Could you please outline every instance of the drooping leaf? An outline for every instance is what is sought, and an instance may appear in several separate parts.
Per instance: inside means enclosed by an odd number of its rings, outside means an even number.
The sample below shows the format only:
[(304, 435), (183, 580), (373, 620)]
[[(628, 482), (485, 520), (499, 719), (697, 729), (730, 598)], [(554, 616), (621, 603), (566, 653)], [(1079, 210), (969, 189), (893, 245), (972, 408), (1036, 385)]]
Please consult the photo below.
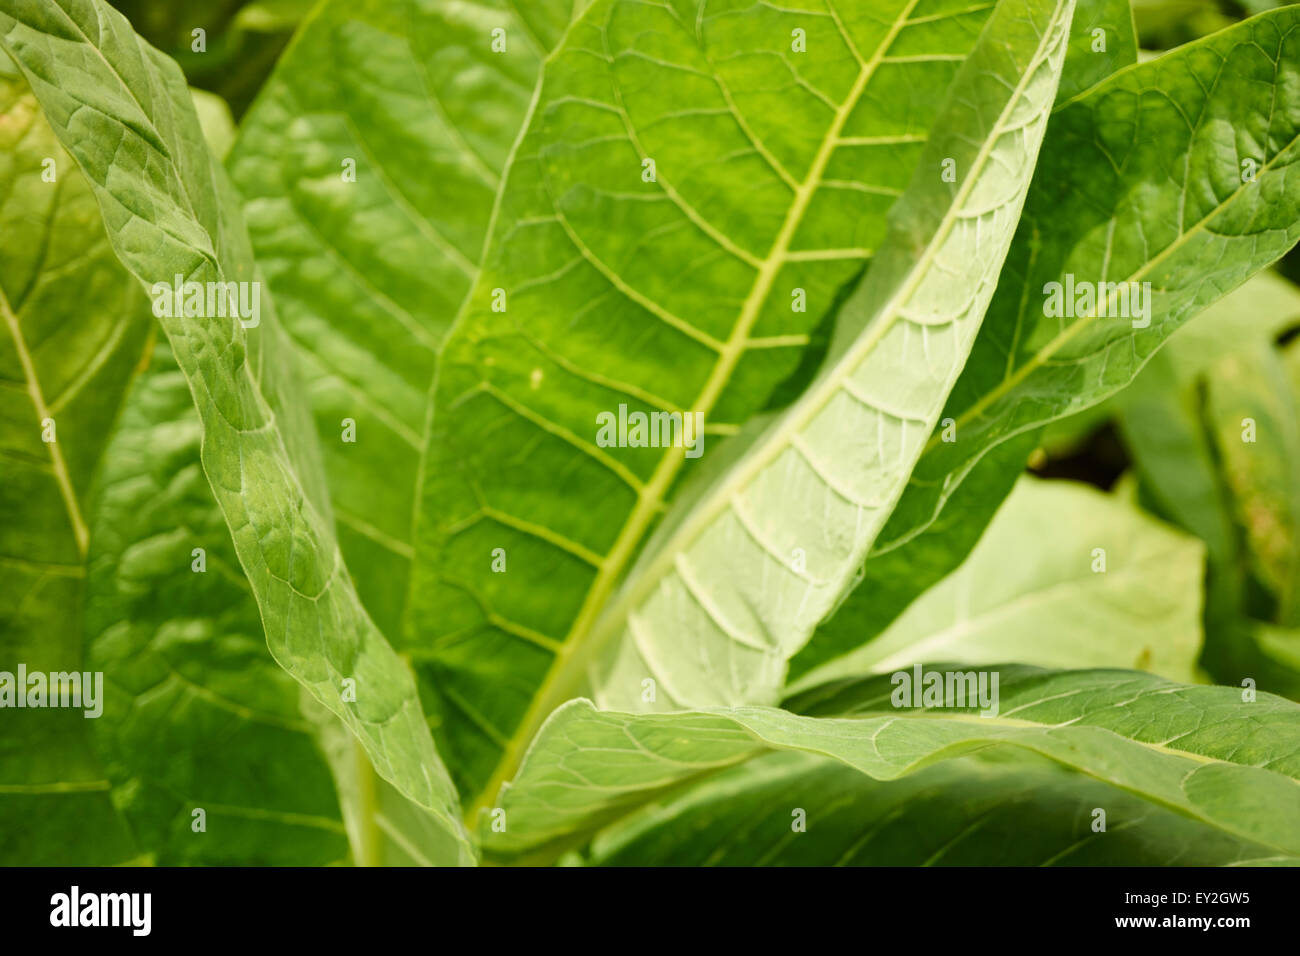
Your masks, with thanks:
[[(106, 673), (104, 715), (94, 723), (92, 740), (141, 855), (161, 864), (316, 865), (348, 860), (358, 864), (424, 865), (457, 859), (453, 838), (430, 815), (377, 776), (352, 734), (281, 669), (266, 651), (258, 609), (199, 461), (200, 424), (187, 384), (163, 342), (133, 388), (108, 449), (93, 508), (87, 625), (88, 665)], [(203, 828), (195, 830), (197, 809), (203, 810)]]
[[(1293, 79), (1300, 70), (1300, 11), (1293, 7), (1262, 15), (1151, 61), (1122, 70), (1056, 110), (1017, 235), (980, 337), (900, 501), (865, 567), (864, 581), (844, 607), (873, 602), (876, 591), (899, 595), (889, 609), (869, 611), (886, 623), (915, 596), (959, 564), (1012, 485), (1043, 424), (1106, 398), (1126, 385), (1170, 334), (1191, 316), (1285, 253), (1300, 236), (1300, 183), (1291, 171), (1300, 132), (1300, 97)], [(1047, 282), (1065, 282), (1067, 274), (1083, 282), (1150, 282), (1149, 317), (1100, 316), (1097, 304), (1069, 318), (1046, 315)], [(844, 612), (825, 624), (792, 669), (798, 674), (870, 637), (844, 627)], [(978, 481), (981, 492), (966, 496), (956, 535), (926, 532), (966, 481)], [(1107, 313), (1116, 312), (1119, 299), (1106, 294)]]
[(333, 780), (316, 738), (316, 729), (300, 708), (301, 687), (268, 655), (258, 610), (199, 461), (200, 425), (186, 381), (160, 342), (148, 370), (136, 382), (106, 453), (94, 508), (86, 617), (86, 669), (105, 674), (103, 716), (91, 723), (92, 740), (113, 789), (115, 805), (126, 820), (140, 852), (157, 864), (320, 865), (346, 860), (350, 849)]
[(1177, 331), (1157, 355), (1172, 364), (1182, 385), (1186, 386), (1231, 354), (1249, 351), (1300, 324), (1300, 288), (1273, 270), (1261, 272), (1205, 309)]
[[(5, 432), (6, 486), (24, 494), (3, 502), (2, 523), (21, 553), (6, 558), (5, 612), (0, 629), (0, 669), (103, 675), (91, 720), (75, 710), (5, 710), (0, 816), (5, 821), (0, 860), (7, 863), (323, 864), (349, 857), (334, 784), (316, 741), (324, 735), (300, 711), (301, 688), (269, 657), (257, 610), (199, 460), (199, 420), (188, 388), (165, 343), (149, 348), (146, 336), (153, 322), (147, 298), (113, 255), (93, 196), (71, 157), (63, 152), (22, 79), (4, 80), (0, 127), (13, 138), (0, 143), (0, 178), (10, 199), (4, 205), (3, 292), (18, 305), (6, 366), (20, 367), (24, 353), (35, 376), (11, 385), (49, 410), (56, 441), (33, 448), (63, 456), (72, 490), (63, 536), (42, 500), (58, 501), (56, 469), (29, 454), (44, 428), (18, 401)], [(86, 555), (77, 547), (76, 518), (86, 526)], [(61, 565), (40, 549), (66, 548)], [(133, 368), (151, 366), (126, 390)], [(335, 732), (352, 739), (331, 714)], [(408, 828), (401, 840), (419, 843)]]
[[(1300, 759), (1294, 747), (1300, 728), (1300, 705), (1264, 693), (1248, 703), (1232, 688), (1179, 685), (1148, 674), (1114, 670), (1056, 672), (1005, 666), (980, 672), (1000, 677), (989, 716), (941, 681), (937, 706), (918, 707), (911, 698), (892, 701), (905, 687), (889, 676), (826, 685), (788, 702), (800, 714), (774, 708), (748, 707), (670, 714), (633, 714), (599, 711), (582, 699), (556, 710), (535, 740), (515, 781), (501, 795), (506, 829), (484, 834), (486, 850), (506, 856), (556, 849), (647, 801), (695, 779), (775, 749), (829, 756), (875, 779), (890, 781), (944, 760), (994, 746), (1026, 750), (1116, 787), (1143, 801), (1188, 817), (1232, 840), (1256, 844), (1272, 856), (1300, 856)], [(927, 668), (951, 674), (956, 664)]]
[(1179, 682), (1194, 683), (1200, 647), (1204, 548), (1200, 542), (1143, 514), (1133, 505), (1080, 484), (1023, 478), (962, 566), (915, 601), (885, 632), (851, 653), (806, 675), (792, 690), (848, 676), (892, 671), (937, 658), (986, 665), (1006, 660), (1054, 668), (1120, 667), (1146, 670)]
[[(463, 860), (473, 854), (459, 824), (456, 796), (428, 733), (410, 673), (363, 610), (335, 542), (315, 438), (298, 385), (294, 365), (268, 295), (261, 295), (257, 326), (246, 330), (237, 318), (166, 316), (160, 319), (191, 389), (203, 426), (202, 460), (259, 607), (272, 655), (357, 734), (379, 773), (436, 816), (459, 840)], [(185, 82), (174, 64), (138, 38), (121, 16), (99, 0), (77, 3), (15, 0), (0, 7), (0, 44), (24, 72), (53, 129), (91, 182), (112, 246), (125, 267), (149, 288), (178, 276), (194, 282), (259, 282), (230, 183), (204, 143)], [(343, 698), (355, 687), (355, 702)]]
[[(928, 486), (931, 501), (943, 493), (942, 475), (960, 475), (990, 444), (1117, 391), (1178, 325), (1289, 249), (1299, 235), (1297, 188), (1290, 172), (1300, 120), (1300, 103), (1287, 79), (1300, 66), (1300, 12), (1285, 9), (1246, 22), (1159, 59), (1123, 71), (1055, 113), (1044, 163), (1037, 173), (1002, 289), (991, 306), (987, 329), (947, 409), (958, 429), (955, 443), (934, 436), (913, 484)], [(1045, 285), (1069, 274), (1080, 281), (1151, 282), (1150, 327), (1139, 327), (1142, 320), (1100, 316), (1096, 306), (1073, 318), (1045, 315)]]
[[(1049, 764), (995, 752), (948, 761), (894, 781), (878, 782), (838, 762), (805, 754), (778, 751), (723, 772), (599, 835), (584, 862), (600, 866), (1207, 866), (1299, 862), (1300, 858), (1279, 858), (1267, 848), (1227, 834), (1095, 780)], [(1105, 830), (1097, 830), (1098, 810), (1104, 811)]]

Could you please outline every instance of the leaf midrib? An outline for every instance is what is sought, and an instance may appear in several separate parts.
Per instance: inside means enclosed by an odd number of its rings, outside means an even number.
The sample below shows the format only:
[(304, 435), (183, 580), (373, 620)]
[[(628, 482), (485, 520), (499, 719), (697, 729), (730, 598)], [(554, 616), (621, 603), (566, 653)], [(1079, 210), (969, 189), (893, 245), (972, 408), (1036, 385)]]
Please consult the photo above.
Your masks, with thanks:
[[(1148, 790), (1122, 784), (1038, 746), (1033, 741), (1015, 738), (966, 741), (941, 746), (896, 768), (892, 776), (878, 777), (861, 769), (849, 761), (814, 744), (781, 746), (765, 739), (737, 718), (750, 708), (721, 708), (690, 712), (698, 716), (721, 716), (737, 719), (740, 730), (750, 736), (756, 746), (753, 751), (737, 759), (686, 776), (669, 787), (647, 792), (645, 800), (633, 803), (639, 806), (666, 793), (682, 792), (721, 770), (745, 764), (760, 756), (780, 752), (800, 752), (838, 763), (868, 778), (885, 784), (954, 757), (999, 747), (1012, 747), (1042, 756), (1061, 767), (1137, 797), (1145, 803), (1161, 807), (1201, 823), (1215, 830), (1292, 857), (1296, 850), (1277, 845), (1257, 835), (1241, 832), (1225, 821), (1202, 814), (1194, 804), (1171, 802)], [(882, 727), (897, 721), (938, 720), (1033, 731), (1045, 735), (1056, 729), (1067, 729), (1076, 725), (1098, 731), (1129, 744), (1177, 759), (1185, 759), (1200, 765), (1259, 770), (1300, 785), (1300, 780), (1271, 768), (1239, 763), (1124, 735), (1104, 726), (1077, 723), (1082, 717), (1054, 724), (1000, 716), (984, 717), (972, 713), (914, 710), (901, 714), (876, 709), (824, 718), (839, 721), (867, 721), (884, 719)], [(530, 852), (536, 864), (554, 862), (547, 854), (554, 841), (549, 836)], [(566, 821), (545, 832), (565, 833), (569, 825)], [(1027, 701), (1025, 706), (1043, 702)], [(583, 701), (594, 710), (592, 701)]]
[[(53, 418), (46, 403), (32, 356), (27, 346), (17, 317), (13, 311), (6, 293), (0, 287), (0, 310), (12, 339), (23, 370), (29, 397), (36, 412), (38, 428), (44, 420)], [(79, 557), (84, 561), (88, 550), (88, 527), (80, 509), (62, 451), (56, 441), (43, 442), (50, 456), (54, 477), (70, 523)]]
[[(1168, 801), (1152, 792), (1118, 782), (1082, 766), (1077, 762), (1067, 762), (1055, 754), (1037, 746), (1030, 740), (993, 740), (967, 749), (974, 751), (999, 746), (1010, 746), (1036, 753), (1076, 772), (1138, 797), (1145, 802), (1161, 806), (1202, 823), (1214, 829), (1291, 856), (1296, 854), (1296, 849), (1283, 847), (1252, 834), (1242, 832), (1218, 819), (1205, 816), (1190, 801), (1185, 805)], [(1208, 766), (1232, 767), (1241, 770), (1251, 769), (1269, 773), (1300, 787), (1300, 780), (1270, 768), (1238, 763), (1123, 735), (1109, 728), (1090, 724), (1081, 725), (1150, 751)], [(1059, 724), (1046, 724), (996, 716), (987, 718), (974, 714), (933, 713), (927, 711), (908, 714), (903, 720), (928, 719), (991, 724), (1016, 729), (1031, 729), (1044, 734), (1057, 729), (1066, 729), (1077, 724), (1081, 717)], [(909, 763), (892, 779), (896, 779), (943, 759), (937, 756), (955, 746), (948, 745)], [(863, 714), (867, 719), (885, 716), (881, 713)], [(956, 747), (968, 747), (965, 743)]]
[[(584, 670), (586, 654), (580, 654), (614, 586), (663, 504), (663, 498), (685, 461), (685, 449), (668, 448), (648, 481), (637, 493), (637, 502), (602, 564), (577, 616), (552, 664), (486, 784), (464, 813), (467, 824), (473, 827), (480, 811), (486, 808), (504, 782), (514, 776), (528, 744), (551, 711), (565, 700)], [(748, 335), (759, 315), (833, 152), (839, 145), (839, 135), (880, 63), (920, 0), (909, 0), (878, 45), (871, 59), (861, 63), (857, 78), (828, 126), (812, 162), (767, 256), (762, 260), (731, 335), (723, 345), (709, 377), (691, 409), (708, 415), (746, 349)], [(563, 48), (561, 43), (551, 55)]]

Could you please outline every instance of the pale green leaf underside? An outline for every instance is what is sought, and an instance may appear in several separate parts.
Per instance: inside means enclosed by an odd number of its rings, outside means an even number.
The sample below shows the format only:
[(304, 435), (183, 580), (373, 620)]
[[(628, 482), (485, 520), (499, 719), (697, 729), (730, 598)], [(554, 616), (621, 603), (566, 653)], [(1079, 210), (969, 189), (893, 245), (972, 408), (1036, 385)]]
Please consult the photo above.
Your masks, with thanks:
[[(793, 752), (770, 753), (721, 773), (599, 834), (582, 860), (592, 866), (1194, 866), (1300, 864), (1300, 857), (1285, 857), (1077, 773), (1017, 754), (986, 752), (978, 756), (953, 759), (893, 781), (876, 781), (834, 760)], [(1095, 831), (1096, 809), (1105, 810), (1106, 830)]]
[[(278, 661), (349, 725), (365, 745), (378, 771), (457, 833), (456, 797), (428, 734), (410, 674), (362, 609), (334, 539), (315, 438), (298, 389), (291, 359), (267, 295), (262, 295), (261, 325), (249, 331), (230, 319), (161, 318), (192, 392), (203, 426), (202, 462), (234, 538), (236, 550), (257, 599), (270, 648)], [(113, 246), (125, 266), (147, 287), (178, 274), (195, 281), (252, 281), (258, 278), (229, 183), (204, 144), (186, 86), (176, 65), (139, 40), (122, 17), (99, 1), (82, 5), (14, 1), (0, 15), (0, 43), (23, 70), (54, 129), (91, 181)], [(345, 678), (356, 682), (356, 704), (342, 702)], [(460, 836), (463, 859), (472, 856), (466, 837)]]
[(1001, 666), (997, 716), (981, 717), (975, 708), (896, 708), (889, 699), (895, 688), (888, 676), (829, 685), (790, 702), (795, 709), (815, 716), (762, 707), (650, 715), (597, 711), (587, 700), (572, 701), (552, 715), (528, 753), (518, 778), (502, 795), (506, 831), (484, 834), (487, 851), (508, 855), (534, 851), (555, 841), (569, 840), (674, 786), (771, 750), (792, 750), (831, 757), (877, 780), (892, 780), (939, 761), (996, 745), (1027, 750), (1117, 787), (1144, 801), (1174, 811), (1239, 840), (1252, 842), (1279, 856), (1300, 856), (1300, 755), (1294, 747), (1300, 733), (1300, 706), (1264, 693), (1248, 704), (1231, 688), (1180, 685), (1143, 673), (1109, 670), (1051, 672), (1016, 666)]
[(810, 672), (790, 688), (792, 692), (834, 679), (874, 672), (884, 673), (936, 658), (984, 665), (1007, 660), (1049, 668), (1135, 668), (1188, 684), (1197, 680), (1196, 662), (1200, 651), (1204, 547), (1198, 540), (1156, 521), (1128, 502), (1081, 484), (1025, 478), (1019, 483), (963, 565), (915, 601), (885, 632), (848, 655)]

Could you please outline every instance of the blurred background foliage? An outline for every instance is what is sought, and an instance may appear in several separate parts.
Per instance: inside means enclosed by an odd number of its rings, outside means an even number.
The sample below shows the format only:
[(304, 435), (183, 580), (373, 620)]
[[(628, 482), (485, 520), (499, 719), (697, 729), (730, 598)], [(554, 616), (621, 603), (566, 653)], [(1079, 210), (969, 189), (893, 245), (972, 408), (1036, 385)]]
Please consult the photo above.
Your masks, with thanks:
[[(192, 86), (209, 91), (225, 100), (236, 119), (242, 116), (269, 74), (294, 31), (315, 4), (315, 0), (168, 0), (114, 0), (114, 6), (129, 18), (136, 31), (179, 63)], [(200, 51), (194, 30), (204, 30)]]

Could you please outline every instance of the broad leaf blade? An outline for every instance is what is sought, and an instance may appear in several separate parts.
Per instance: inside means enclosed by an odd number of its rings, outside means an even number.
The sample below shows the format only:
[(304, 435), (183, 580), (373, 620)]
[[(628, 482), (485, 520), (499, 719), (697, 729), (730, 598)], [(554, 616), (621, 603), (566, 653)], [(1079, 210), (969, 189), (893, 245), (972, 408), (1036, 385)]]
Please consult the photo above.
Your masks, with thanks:
[[(798, 401), (752, 442), (741, 459), (689, 509), (678, 509), (599, 625), (597, 634), (614, 638), (594, 680), (603, 706), (632, 707), (645, 703), (645, 680), (654, 681), (656, 709), (775, 699), (790, 658), (844, 593), (898, 497), (971, 347), (1015, 228), (1060, 72), (1072, 5), (1007, 3), (998, 8), (982, 41), (962, 68), (909, 189), (891, 213), (890, 231), (869, 274), (838, 315), (837, 338), (823, 371)], [(964, 177), (948, 186), (934, 174), (951, 157)]]
[[(597, 836), (584, 863), (601, 866), (1207, 866), (1300, 862), (1300, 857), (1279, 857), (1267, 848), (1226, 834), (1093, 779), (1038, 761), (985, 755), (955, 759), (894, 781), (877, 782), (837, 762), (800, 753), (767, 754), (701, 783)], [(1098, 808), (1105, 811), (1105, 831), (1095, 830)]]
[(503, 189), (483, 271), (442, 355), (412, 582), (410, 644), (464, 792), (491, 796), (556, 700), (548, 691), (569, 682), (571, 654), (584, 653), (597, 615), (681, 484), (698, 470), (681, 447), (603, 447), (597, 434), (600, 413), (690, 411), (704, 414), (706, 459), (790, 377), (806, 383), (805, 354), (844, 283), (854, 278), (884, 235), (884, 214), (905, 185), (949, 82), (989, 16), (989, 7), (960, 0), (892, 0), (872, 7), (825, 3), (809, 11), (745, 3), (719, 7), (604, 0), (587, 11), (548, 61), (544, 84)]
[[(235, 319), (161, 319), (192, 392), (203, 424), (203, 464), (235, 540), (236, 550), (255, 594), (273, 656), (360, 737), (378, 771), (457, 833), (456, 797), (429, 736), (410, 674), (361, 607), (334, 540), (315, 437), (297, 388), (292, 359), (266, 296), (260, 326), (250, 334)], [(230, 185), (205, 144), (185, 85), (176, 65), (138, 39), (124, 19), (100, 1), (76, 4), (12, 0), (0, 8), (0, 43), (24, 72), (54, 129), (91, 181), (110, 239), (123, 264), (147, 287), (180, 275), (193, 282), (258, 280)], [(344, 703), (345, 678), (356, 682), (356, 703)], [(467, 837), (460, 835), (463, 858), (472, 856)]]
[(1300, 759), (1293, 746), (1300, 729), (1300, 705), (1264, 693), (1248, 704), (1237, 689), (1178, 685), (1150, 675), (1112, 670), (1055, 672), (1003, 666), (989, 673), (1000, 674), (996, 716), (979, 716), (979, 707), (959, 706), (950, 688), (938, 690), (945, 707), (893, 706), (890, 697), (902, 688), (888, 676), (829, 685), (789, 702), (812, 717), (762, 706), (650, 716), (598, 711), (587, 701), (573, 701), (554, 713), (531, 748), (517, 779), (504, 793), (505, 832), (484, 834), (488, 851), (511, 855), (563, 844), (671, 788), (770, 750), (792, 750), (831, 757), (877, 780), (892, 780), (941, 761), (995, 745), (1027, 750), (1115, 786), (1144, 801), (1183, 814), (1236, 840), (1258, 844), (1277, 856), (1300, 856)]
[[(0, 78), (0, 469), (0, 669), (13, 676), (23, 664), (30, 673), (77, 672), (91, 669), (83, 654), (82, 625), (90, 531), (89, 501), (92, 478), (151, 327), (148, 300), (118, 264), (104, 231), (91, 189), (59, 144), (25, 83), (4, 74)], [(7, 675), (0, 760), (0, 861), (25, 864), (120, 863), (137, 853), (130, 831), (109, 797), (110, 782), (90, 738), (94, 722), (73, 709), (13, 709), (15, 694), (28, 694)]]

